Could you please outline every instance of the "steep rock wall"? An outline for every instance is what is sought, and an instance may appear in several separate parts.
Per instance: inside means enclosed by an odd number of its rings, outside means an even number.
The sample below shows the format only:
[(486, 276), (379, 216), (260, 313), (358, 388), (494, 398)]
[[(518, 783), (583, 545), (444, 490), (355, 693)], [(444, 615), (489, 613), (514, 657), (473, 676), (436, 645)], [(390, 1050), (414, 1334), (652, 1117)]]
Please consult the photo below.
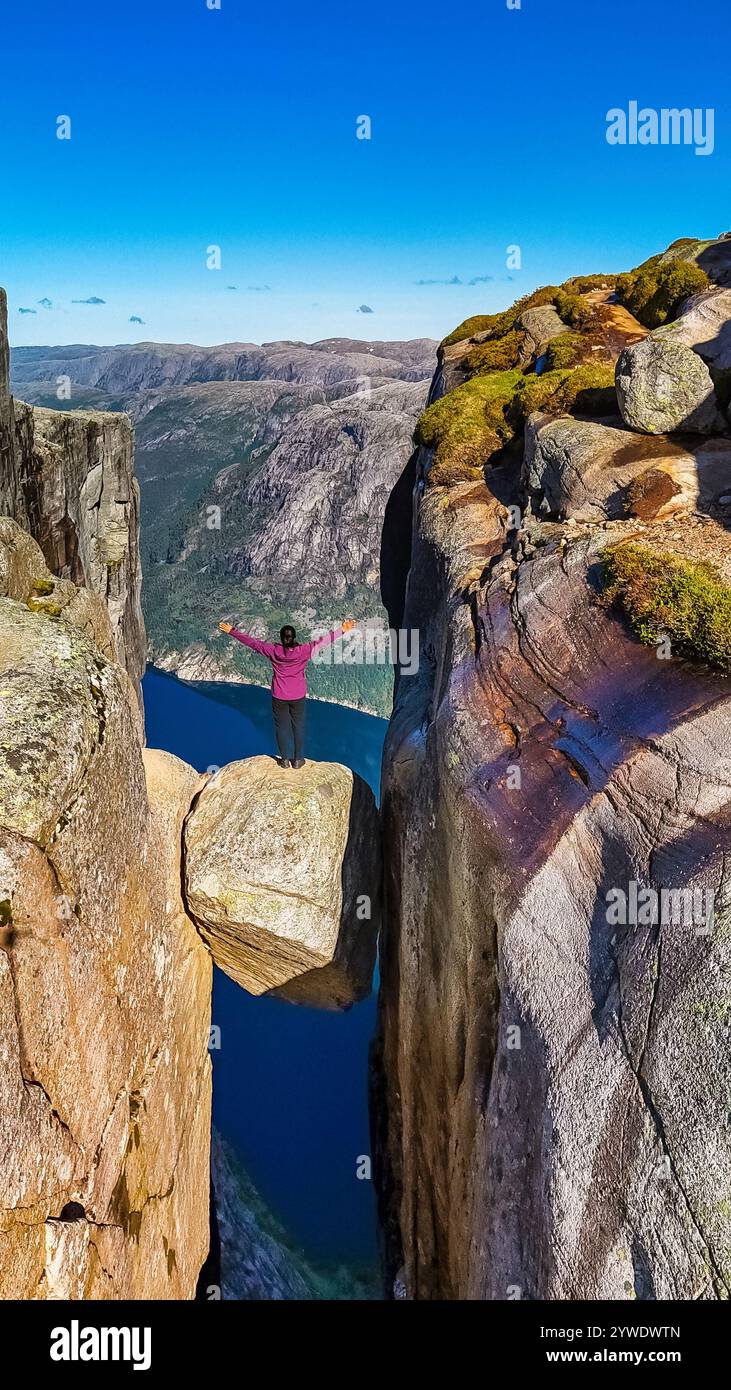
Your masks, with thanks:
[[(510, 504), (527, 505), (515, 461), (486, 468), (485, 480), (430, 486), (431, 450), (417, 451), (411, 564), (402, 607), (392, 593), (391, 621), (420, 629), (420, 673), (399, 679), (385, 753), (383, 799), (387, 907), (381, 958), (381, 1031), (374, 1053), (375, 1142), (389, 1281), (416, 1299), (726, 1299), (731, 1287), (731, 1154), (728, 1125), (729, 850), (731, 846), (731, 694), (728, 677), (696, 663), (658, 657), (597, 599), (600, 562), (607, 541), (648, 533), (655, 545), (712, 557), (725, 574), (731, 549), (726, 513), (696, 486), (687, 490), (703, 510), (647, 525), (626, 518), (579, 525), (569, 509), (553, 515), (532, 462), (536, 516), (511, 531)], [(631, 893), (631, 884), (695, 890), (714, 896), (711, 930), (702, 909), (692, 921), (613, 924), (606, 909), (610, 889)], [(594, 451), (581, 456), (585, 427), (573, 420), (580, 447), (570, 457), (561, 501), (586, 500)], [(405, 540), (394, 523), (384, 540), (396, 574)], [(640, 445), (627, 429), (623, 460)], [(446, 386), (438, 373), (434, 399)]]
[(182, 903), (180, 851), (183, 819), (200, 782), (193, 769), (164, 753), (141, 753), (139, 713), (129, 677), (68, 618), (35, 611), (19, 598), (0, 598), (1, 719), (0, 768), (0, 1117), (0, 1296), (7, 1298), (191, 1298), (208, 1246), (211, 962)]
[(141, 571), (139, 555), (139, 489), (134, 473), (133, 431), (126, 415), (98, 412), (57, 412), (14, 402), (9, 392), (6, 305), (4, 294), (0, 300), (0, 513), (12, 517), (38, 541), (52, 573), (98, 593), (109, 609), (117, 658), (137, 684), (145, 671), (146, 643), (141, 606)]

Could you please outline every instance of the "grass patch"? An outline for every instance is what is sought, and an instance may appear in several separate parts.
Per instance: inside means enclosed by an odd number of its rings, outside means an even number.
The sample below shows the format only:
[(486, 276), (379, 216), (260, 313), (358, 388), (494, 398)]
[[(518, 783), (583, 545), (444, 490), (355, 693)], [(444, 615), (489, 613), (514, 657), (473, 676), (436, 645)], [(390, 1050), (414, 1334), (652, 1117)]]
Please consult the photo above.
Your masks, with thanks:
[(610, 546), (603, 556), (602, 577), (606, 603), (619, 603), (624, 611), (636, 636), (645, 644), (654, 646), (662, 636), (667, 636), (676, 655), (700, 661), (726, 672), (731, 671), (731, 588), (710, 563), (687, 561), (672, 553), (658, 553), (639, 543), (626, 541)]
[(679, 260), (661, 264), (659, 257), (653, 257), (641, 266), (617, 278), (617, 295), (624, 305), (646, 328), (653, 329), (675, 320), (685, 299), (709, 286), (709, 279), (700, 267), (690, 262)]
[(434, 461), (429, 480), (437, 483), (440, 470), (449, 465), (451, 475), (461, 470), (461, 477), (471, 477), (487, 462), (491, 454), (510, 441), (514, 433), (506, 417), (506, 412), (523, 377), (519, 370), (493, 372), (487, 376), (474, 377), (428, 407), (417, 423), (415, 437), (418, 444), (434, 449)]
[(517, 329), (511, 329), (505, 334), (474, 347), (465, 358), (464, 365), (472, 375), (485, 375), (493, 372), (511, 370), (519, 365), (520, 356), (527, 337), (524, 331)]
[(586, 341), (583, 335), (577, 331), (568, 330), (550, 341), (546, 349), (546, 369), (549, 371), (569, 369), (579, 364), (586, 353)]

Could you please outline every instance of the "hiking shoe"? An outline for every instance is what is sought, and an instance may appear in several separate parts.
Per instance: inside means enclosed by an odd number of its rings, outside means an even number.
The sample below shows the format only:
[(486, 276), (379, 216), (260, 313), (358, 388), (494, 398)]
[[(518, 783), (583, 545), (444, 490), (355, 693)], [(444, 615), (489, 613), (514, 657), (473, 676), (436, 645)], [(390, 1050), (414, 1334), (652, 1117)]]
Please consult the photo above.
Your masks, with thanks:
[(285, 768), (290, 768), (292, 765), (289, 759), (280, 759), (279, 762), (280, 767)]
[(295, 760), (292, 764), (293, 768), (298, 770), (302, 768), (305, 760), (300, 758)]

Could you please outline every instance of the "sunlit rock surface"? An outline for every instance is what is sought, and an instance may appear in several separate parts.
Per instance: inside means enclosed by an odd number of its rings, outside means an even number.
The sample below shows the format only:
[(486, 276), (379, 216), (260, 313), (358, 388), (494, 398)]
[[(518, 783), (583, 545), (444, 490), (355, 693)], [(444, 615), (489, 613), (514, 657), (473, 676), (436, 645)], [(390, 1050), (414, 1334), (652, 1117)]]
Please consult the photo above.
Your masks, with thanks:
[[(373, 1058), (376, 1172), (390, 1292), (415, 1299), (727, 1299), (731, 1290), (731, 1150), (728, 1121), (728, 980), (731, 973), (731, 684), (719, 671), (642, 646), (621, 617), (601, 602), (601, 554), (611, 541), (645, 538), (654, 550), (711, 561), (728, 582), (731, 553), (727, 442), (722, 435), (656, 439), (603, 421), (539, 416), (529, 420), (524, 458), (485, 464), (484, 480), (429, 485), (430, 453), (416, 455), (412, 529), (406, 507), (394, 512), (383, 539), (385, 579), (411, 568), (399, 602), (396, 583), (390, 589), (390, 623), (420, 630), (419, 674), (400, 676), (384, 756), (385, 904), (381, 951), (380, 1034)], [(680, 892), (681, 912), (669, 919), (609, 916), (609, 892), (632, 896), (632, 885)], [(688, 415), (688, 398), (669, 381), (667, 406), (675, 422)], [(448, 387), (451, 375), (439, 368), (432, 396)], [(698, 352), (682, 347), (703, 374), (712, 380)]]
[(107, 606), (116, 658), (127, 669), (135, 685), (141, 680), (146, 660), (146, 642), (141, 607), (141, 569), (139, 555), (139, 489), (134, 474), (133, 434), (128, 418), (119, 413), (44, 410), (14, 400), (9, 392), (6, 308), (4, 292), (0, 298), (0, 513), (14, 519), (37, 540), (51, 573), (93, 592)]
[(0, 601), (0, 1264), (0, 1296), (7, 1298), (191, 1298), (208, 1245), (210, 1090), (210, 960), (182, 903), (180, 852), (182, 821), (200, 781), (191, 768), (166, 754), (146, 753), (147, 780), (128, 675), (64, 617), (35, 611), (25, 603), (2, 597)]
[(295, 1002), (334, 1008), (344, 1008), (370, 992), (380, 911), (380, 853), (378, 815), (371, 791), (361, 779), (340, 764), (309, 762), (300, 770), (280, 768), (274, 759), (260, 756), (227, 765), (213, 777), (197, 799), (186, 823), (184, 846), (187, 903), (218, 966), (253, 995), (273, 991)]
[(731, 368), (731, 289), (713, 286), (687, 300), (678, 319), (655, 330), (641, 343), (629, 345), (620, 356), (617, 368), (618, 399), (623, 419), (631, 427), (654, 435), (680, 430), (702, 433), (728, 432), (728, 384), (726, 380)]
[(715, 394), (713, 381), (707, 365), (690, 346), (652, 334), (639, 343), (626, 348), (620, 356), (617, 366), (617, 393), (622, 417), (631, 428), (651, 434), (660, 434), (678, 431), (712, 434), (724, 430), (726, 423)]
[[(643, 517), (663, 517), (700, 507), (710, 508), (731, 491), (731, 439), (724, 437), (687, 436), (671, 438), (664, 436), (649, 437), (602, 422), (536, 414), (530, 417), (525, 431), (525, 455), (523, 479), (542, 515), (587, 522), (621, 519), (632, 511)], [(631, 483), (652, 473), (653, 490), (647, 487), (644, 508)]]

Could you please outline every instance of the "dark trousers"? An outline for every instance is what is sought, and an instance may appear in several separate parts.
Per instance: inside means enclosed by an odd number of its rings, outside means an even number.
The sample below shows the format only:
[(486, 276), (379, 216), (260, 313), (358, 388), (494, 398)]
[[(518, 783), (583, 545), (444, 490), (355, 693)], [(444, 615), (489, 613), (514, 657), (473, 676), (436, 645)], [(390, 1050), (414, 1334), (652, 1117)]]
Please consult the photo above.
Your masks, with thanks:
[[(302, 756), (306, 697), (291, 701), (282, 700), (272, 697), (272, 706), (277, 746), (281, 758), (299, 760)], [(294, 755), (289, 750), (290, 744), (293, 739), (294, 745)]]

